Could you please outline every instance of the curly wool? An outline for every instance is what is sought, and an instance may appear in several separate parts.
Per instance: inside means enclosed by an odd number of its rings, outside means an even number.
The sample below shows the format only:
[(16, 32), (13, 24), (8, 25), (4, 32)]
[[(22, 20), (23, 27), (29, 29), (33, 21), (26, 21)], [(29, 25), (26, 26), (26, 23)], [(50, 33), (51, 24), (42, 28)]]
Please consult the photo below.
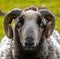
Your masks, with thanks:
[[(46, 40), (43, 42), (41, 50), (38, 52), (41, 54), (38, 54), (38, 57), (42, 59), (60, 59), (60, 37), (59, 33), (55, 30), (54, 30), (53, 34)], [(3, 38), (0, 44), (0, 59), (14, 59), (14, 49), (12, 45), (14, 44), (14, 42), (10, 39), (6, 38), (8, 37), (7, 36), (3, 37)], [(11, 43), (13, 42), (13, 44)]]

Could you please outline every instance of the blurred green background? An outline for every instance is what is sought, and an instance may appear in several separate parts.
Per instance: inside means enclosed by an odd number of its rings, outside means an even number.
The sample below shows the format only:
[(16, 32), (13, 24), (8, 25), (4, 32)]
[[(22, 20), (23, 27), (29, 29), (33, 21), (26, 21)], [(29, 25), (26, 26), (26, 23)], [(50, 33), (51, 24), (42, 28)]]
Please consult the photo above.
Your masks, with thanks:
[[(35, 5), (40, 6), (38, 7), (44, 6), (48, 9), (55, 15), (56, 21), (55, 29), (59, 31), (60, 33), (60, 0), (0, 0), (0, 10), (1, 10), (5, 13), (6, 13), (12, 9), (15, 8), (21, 8), (22, 9), (26, 7)], [(4, 22), (4, 16), (0, 16), (0, 41), (5, 34), (4, 29), (4, 24), (3, 26)]]

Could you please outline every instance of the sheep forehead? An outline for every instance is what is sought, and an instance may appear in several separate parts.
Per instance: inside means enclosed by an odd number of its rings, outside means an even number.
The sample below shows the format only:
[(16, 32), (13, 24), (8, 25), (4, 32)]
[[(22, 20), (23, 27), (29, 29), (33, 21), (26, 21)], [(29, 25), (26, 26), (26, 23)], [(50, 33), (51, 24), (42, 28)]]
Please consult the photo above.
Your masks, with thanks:
[(31, 19), (37, 19), (37, 16), (40, 15), (39, 11), (27, 10), (29, 11), (23, 11), (22, 14), (23, 16), (24, 14), (25, 18), (30, 20)]

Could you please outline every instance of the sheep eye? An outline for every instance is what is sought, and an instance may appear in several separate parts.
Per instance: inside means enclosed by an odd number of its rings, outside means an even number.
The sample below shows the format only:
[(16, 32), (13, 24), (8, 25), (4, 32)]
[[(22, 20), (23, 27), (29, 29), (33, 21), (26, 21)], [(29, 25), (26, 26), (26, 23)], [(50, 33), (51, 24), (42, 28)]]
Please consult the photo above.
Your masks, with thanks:
[(18, 28), (22, 26), (23, 26), (24, 22), (24, 18), (23, 17), (19, 17), (19, 20), (17, 24), (16, 24)]
[(21, 27), (24, 23), (24, 19), (23, 16), (21, 17), (19, 17), (19, 22), (21, 25)]
[(44, 24), (42, 23), (41, 22), (40, 27), (44, 27)]
[(40, 26), (41, 21), (41, 17), (39, 15), (37, 21), (38, 26)]
[(18, 29), (21, 25), (20, 22), (18, 22), (17, 25)]

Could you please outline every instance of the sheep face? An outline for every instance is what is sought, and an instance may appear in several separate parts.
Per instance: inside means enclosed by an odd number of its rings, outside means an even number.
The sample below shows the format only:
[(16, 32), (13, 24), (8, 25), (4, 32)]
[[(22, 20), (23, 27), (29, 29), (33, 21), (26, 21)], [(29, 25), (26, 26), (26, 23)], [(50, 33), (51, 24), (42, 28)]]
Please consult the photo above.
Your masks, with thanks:
[[(30, 8), (23, 10), (23, 11), (19, 9), (15, 9), (11, 11), (5, 16), (4, 25), (5, 32), (8, 38), (13, 38), (15, 33), (16, 34), (17, 34), (15, 37), (16, 40), (20, 40), (19, 41), (21, 45), (19, 46), (22, 46), (22, 49), (28, 51), (35, 51), (39, 49), (42, 42), (49, 37), (52, 33), (54, 28), (55, 20), (54, 16), (53, 15), (49, 10), (41, 8), (42, 9), (39, 9), (35, 7), (30, 7)], [(11, 24), (13, 18), (15, 22), (15, 28), (13, 31), (12, 28)], [(16, 38), (19, 37), (18, 39)]]
[(43, 19), (41, 17), (40, 13), (36, 11), (30, 10), (26, 11), (25, 12), (23, 11), (20, 16), (15, 19), (19, 21), (15, 21), (17, 22), (16, 25), (16, 26), (20, 40), (20, 42), (24, 50), (36, 50), (40, 42), (40, 38), (42, 37), (43, 27), (42, 27), (38, 24), (43, 24), (41, 23)]

